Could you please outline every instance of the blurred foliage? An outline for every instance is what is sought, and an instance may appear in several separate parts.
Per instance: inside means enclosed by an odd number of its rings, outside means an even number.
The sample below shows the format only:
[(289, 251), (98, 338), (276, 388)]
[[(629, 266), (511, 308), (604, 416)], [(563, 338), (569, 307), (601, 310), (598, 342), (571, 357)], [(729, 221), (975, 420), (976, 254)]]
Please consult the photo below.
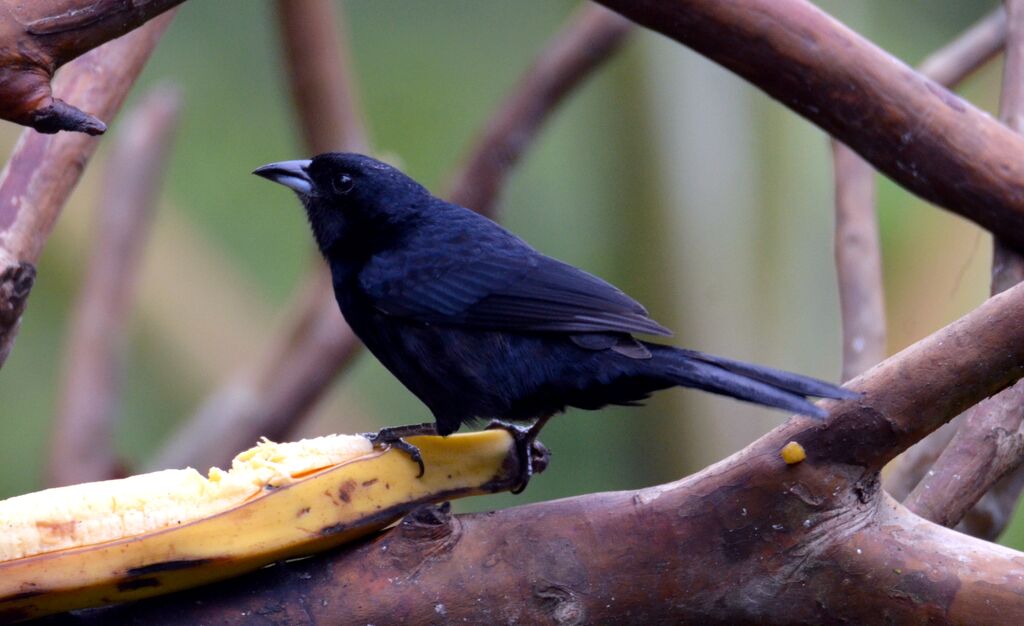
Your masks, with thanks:
[[(609, 278), (646, 303), (655, 317), (679, 329), (678, 343), (829, 377), (838, 373), (839, 336), (831, 251), (831, 177), (828, 147), (821, 132), (739, 80), (670, 42), (643, 32), (558, 112), (513, 176), (504, 196), (502, 221), (543, 251)], [(262, 348), (313, 254), (304, 219), (290, 194), (248, 175), (260, 163), (303, 156), (286, 87), (271, 3), (245, 0), (185, 3), (127, 105), (157, 81), (172, 80), (185, 91), (185, 111), (167, 179), (154, 244), (142, 277), (151, 282), (125, 340), (129, 355), (117, 444), (129, 466), (145, 459), (205, 395)], [(439, 193), (480, 126), (575, 5), (567, 0), (521, 0), (517, 2), (350, 0), (344, 6), (362, 104), (375, 148)], [(553, 421), (543, 439), (554, 451), (552, 466), (522, 496), (483, 498), (467, 504), (477, 509), (601, 490), (633, 488), (669, 480), (740, 448), (784, 416), (678, 390), (659, 395), (647, 408), (571, 413)], [(65, 330), (82, 271), (108, 138), (68, 207), (41, 262), (40, 275), (13, 355), (0, 376), (0, 448), (6, 471), (0, 474), (0, 498), (37, 488), (59, 381)], [(879, 194), (893, 351), (972, 309), (987, 291), (989, 237), (882, 179)], [(906, 61), (914, 64), (996, 4), (988, 0), (827, 1), (821, 7)], [(425, 409), (372, 359), (364, 355), (339, 383), (310, 429), (353, 432), (368, 426), (351, 415), (370, 415), (380, 425), (424, 421)], [(966, 97), (992, 112), (997, 105), (1000, 69), (995, 62), (963, 86)], [(186, 325), (197, 316), (223, 331), (192, 338)], [(0, 127), (0, 145), (9, 153), (19, 129)], [(1024, 548), (1024, 528), (1016, 527), (1006, 541)], [(210, 272), (173, 271), (199, 259)], [(687, 232), (693, 223), (710, 225), (711, 232)]]

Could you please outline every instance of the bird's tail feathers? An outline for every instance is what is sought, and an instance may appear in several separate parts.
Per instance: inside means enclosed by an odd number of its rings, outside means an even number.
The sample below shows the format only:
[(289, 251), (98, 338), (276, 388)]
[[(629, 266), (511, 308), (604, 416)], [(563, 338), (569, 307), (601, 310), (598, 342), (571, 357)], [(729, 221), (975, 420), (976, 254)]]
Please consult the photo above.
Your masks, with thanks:
[(768, 367), (739, 361), (686, 349), (676, 349), (690, 358), (718, 366), (734, 373), (739, 374), (800, 395), (834, 399), (854, 399), (861, 396), (858, 393), (819, 379)]
[(856, 398), (858, 394), (820, 380), (784, 371), (706, 354), (700, 352), (653, 344), (648, 344), (654, 357), (652, 364), (674, 384), (703, 390), (755, 403), (786, 410), (805, 415), (823, 417), (827, 414), (825, 410), (810, 402), (805, 396), (814, 396), (838, 399)]

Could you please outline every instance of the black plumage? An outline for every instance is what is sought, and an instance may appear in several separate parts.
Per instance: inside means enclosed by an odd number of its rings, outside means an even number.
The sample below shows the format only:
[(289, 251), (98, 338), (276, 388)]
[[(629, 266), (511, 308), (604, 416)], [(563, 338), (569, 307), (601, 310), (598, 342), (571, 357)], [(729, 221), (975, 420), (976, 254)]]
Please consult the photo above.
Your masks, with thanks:
[(808, 415), (825, 414), (805, 397), (847, 398), (855, 395), (834, 385), (805, 376), (636, 339), (633, 334), (670, 335), (639, 303), (605, 281), (543, 254), (487, 218), (437, 198), (395, 168), (360, 154), (330, 153), (308, 160), (273, 163), (254, 172), (295, 189), (306, 209), (318, 246), (330, 265), (335, 294), (344, 317), (373, 354), (433, 412), (439, 434), (450, 434), (469, 421), (494, 418), (516, 421), (542, 420), (571, 406), (586, 409), (639, 403), (654, 391), (674, 386), (690, 387)]

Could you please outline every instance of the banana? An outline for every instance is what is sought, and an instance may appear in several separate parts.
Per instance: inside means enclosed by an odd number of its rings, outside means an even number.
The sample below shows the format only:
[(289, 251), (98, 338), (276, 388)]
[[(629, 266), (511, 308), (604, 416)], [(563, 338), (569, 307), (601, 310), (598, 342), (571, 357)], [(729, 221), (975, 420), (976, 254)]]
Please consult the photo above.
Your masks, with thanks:
[(18, 621), (66, 611), (158, 595), (234, 576), (282, 559), (306, 555), (360, 538), (393, 522), (420, 504), (510, 489), (518, 485), (523, 461), (513, 436), (503, 429), (461, 435), (409, 437), (408, 441), (420, 449), (427, 471), (418, 479), (419, 467), (408, 455), (395, 449), (374, 450), (366, 438), (334, 436), (334, 441), (314, 440), (292, 444), (264, 443), (238, 456), (229, 472), (212, 469), (207, 479), (192, 470), (172, 470), (112, 481), (54, 489), (0, 501), (0, 622)]

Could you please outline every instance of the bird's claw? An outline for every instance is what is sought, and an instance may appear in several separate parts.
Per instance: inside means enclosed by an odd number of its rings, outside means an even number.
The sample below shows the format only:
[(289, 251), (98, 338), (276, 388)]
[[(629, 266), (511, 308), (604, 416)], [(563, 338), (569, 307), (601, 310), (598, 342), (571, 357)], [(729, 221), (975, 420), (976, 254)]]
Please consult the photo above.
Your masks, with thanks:
[[(550, 451), (536, 439), (543, 424), (539, 422), (530, 427), (519, 426), (498, 420), (493, 420), (486, 429), (503, 429), (511, 435), (514, 441), (520, 474), (517, 482), (511, 492), (515, 494), (521, 493), (526, 487), (534, 474), (542, 472), (547, 466), (550, 456)], [(405, 439), (406, 437), (437, 434), (435, 423), (420, 424), (385, 428), (375, 432), (361, 434), (376, 447), (389, 446), (404, 452), (419, 466), (418, 478), (425, 474), (425, 465), (419, 449)]]
[(518, 483), (509, 491), (514, 494), (518, 494), (524, 491), (533, 475), (541, 472), (547, 467), (551, 452), (537, 439), (539, 429), (532, 427), (525, 427), (516, 425), (498, 420), (493, 420), (487, 425), (486, 430), (495, 429), (501, 429), (507, 431), (513, 438), (519, 463), (520, 472)]
[(404, 452), (419, 466), (418, 478), (422, 477), (425, 472), (425, 465), (420, 450), (414, 445), (408, 442), (405, 437), (421, 435), (437, 435), (436, 426), (432, 423), (421, 424), (384, 428), (376, 432), (362, 433), (363, 437), (367, 438), (375, 447), (389, 446)]

